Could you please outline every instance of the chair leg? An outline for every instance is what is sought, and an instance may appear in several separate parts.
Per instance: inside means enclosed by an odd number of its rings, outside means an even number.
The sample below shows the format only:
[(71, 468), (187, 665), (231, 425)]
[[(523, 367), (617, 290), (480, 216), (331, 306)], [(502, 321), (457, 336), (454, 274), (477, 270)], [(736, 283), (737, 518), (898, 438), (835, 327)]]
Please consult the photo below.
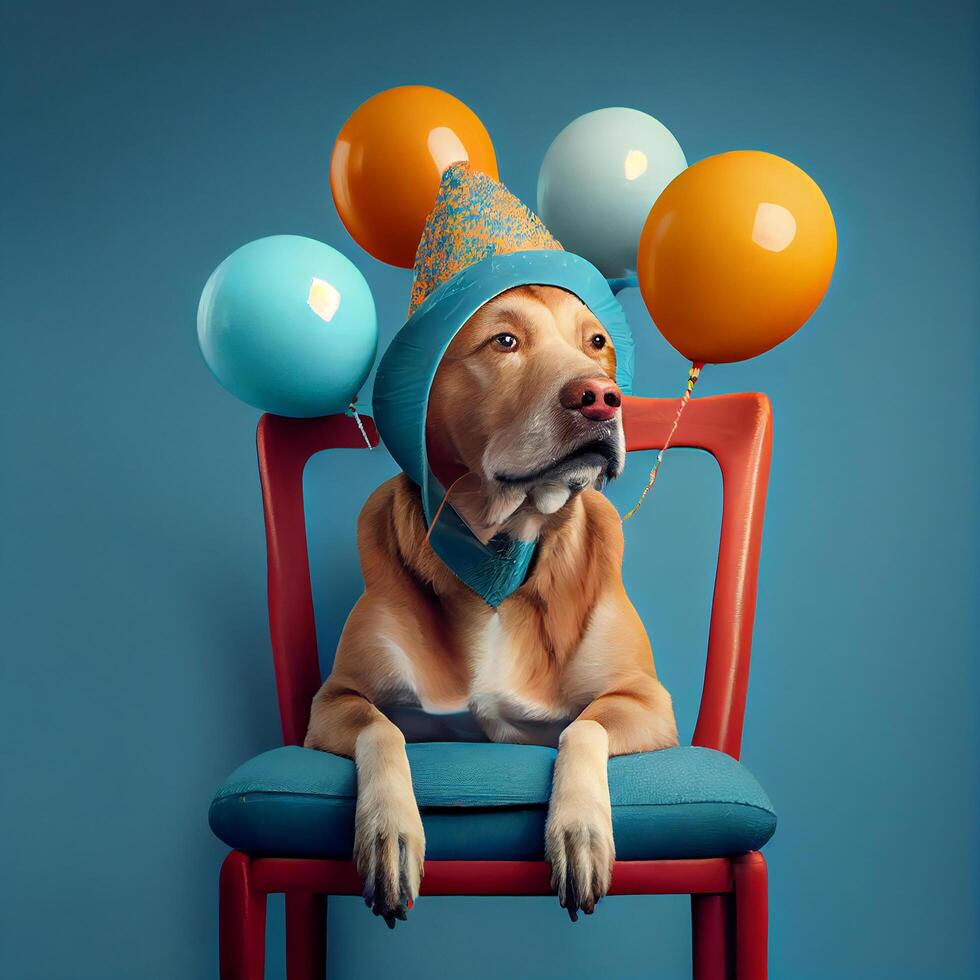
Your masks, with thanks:
[(233, 851), (228, 854), (221, 868), (219, 890), (220, 897), (219, 914), (219, 952), (221, 980), (263, 980), (265, 960), (266, 896), (254, 888), (251, 878), (251, 861), (244, 853)]
[(691, 895), (693, 980), (730, 980), (730, 966), (729, 923), (731, 911), (731, 899), (729, 895), (715, 894)]
[(751, 852), (733, 859), (736, 926), (736, 980), (766, 980), (768, 973), (768, 894), (767, 871), (765, 860), (760, 852)]
[(287, 893), (285, 899), (287, 980), (324, 980), (326, 973), (327, 896), (305, 893)]

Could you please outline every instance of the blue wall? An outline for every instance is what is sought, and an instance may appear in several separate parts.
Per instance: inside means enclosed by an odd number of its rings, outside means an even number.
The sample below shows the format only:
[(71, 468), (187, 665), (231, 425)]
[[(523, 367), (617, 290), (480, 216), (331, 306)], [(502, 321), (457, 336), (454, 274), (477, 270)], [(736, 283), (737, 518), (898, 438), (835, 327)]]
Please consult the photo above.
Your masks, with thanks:
[[(744, 757), (776, 801), (781, 826), (770, 848), (773, 976), (783, 978), (966, 978), (978, 970), (977, 486), (978, 242), (978, 22), (971, 3), (637, 3), (598, 10), (567, 2), (467, 5), (170, 3), (7, 4), (0, 29), (4, 138), (2, 414), (3, 614), (0, 975), (11, 980), (167, 980), (216, 976), (216, 873), (222, 851), (205, 824), (210, 793), (229, 768), (278, 739), (264, 600), (264, 549), (253, 443), (256, 415), (216, 387), (196, 351), (193, 313), (210, 269), (241, 242), (284, 231), (331, 241), (360, 263), (376, 292), (385, 341), (404, 314), (408, 274), (372, 263), (347, 238), (329, 201), (325, 168), (332, 139), (349, 110), (379, 88), (416, 80), (450, 89), (478, 110), (494, 137), (503, 174), (516, 192), (532, 200), (537, 165), (556, 130), (586, 109), (631, 104), (665, 120), (692, 160), (733, 147), (766, 148), (798, 162), (820, 182), (837, 214), (841, 243), (838, 272), (827, 300), (808, 328), (763, 360), (704, 372), (701, 392), (765, 389), (775, 403), (776, 439)], [(684, 977), (690, 930), (684, 899), (614, 899), (574, 928), (550, 900), (421, 900), (407, 925), (390, 934), (352, 899), (332, 903), (332, 977)], [(672, 454), (654, 498), (629, 528), (627, 571), (688, 734), (694, 717), (711, 580), (707, 559), (718, 528), (718, 477), (707, 457)], [(347, 517), (391, 465), (381, 453), (359, 455), (354, 488), (334, 486), (337, 459), (318, 458), (308, 473), (321, 635), (330, 644), (357, 587), (336, 577), (353, 558), (350, 520), (327, 526), (327, 509)], [(685, 367), (648, 324), (634, 295), (640, 391), (675, 394)], [(615, 497), (624, 504), (641, 484), (643, 460), (636, 460)]]

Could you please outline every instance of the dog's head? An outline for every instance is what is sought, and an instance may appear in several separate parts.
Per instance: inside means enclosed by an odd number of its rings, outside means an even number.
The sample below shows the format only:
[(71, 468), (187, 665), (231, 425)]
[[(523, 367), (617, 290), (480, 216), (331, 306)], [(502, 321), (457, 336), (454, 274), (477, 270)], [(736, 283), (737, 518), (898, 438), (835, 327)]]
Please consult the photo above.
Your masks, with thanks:
[[(577, 492), (616, 477), (624, 465), (625, 447), (621, 418), (621, 393), (615, 382), (616, 354), (611, 336), (583, 303), (573, 294), (551, 286), (523, 286), (507, 291), (482, 307), (458, 332), (441, 361), (429, 395), (426, 431), (430, 466), (445, 487), (469, 472), (480, 478), (481, 524), (495, 528), (522, 514), (523, 528), (511, 528), (522, 537), (529, 529), (528, 517), (555, 513)], [(466, 493), (474, 494), (476, 479), (468, 479)]]

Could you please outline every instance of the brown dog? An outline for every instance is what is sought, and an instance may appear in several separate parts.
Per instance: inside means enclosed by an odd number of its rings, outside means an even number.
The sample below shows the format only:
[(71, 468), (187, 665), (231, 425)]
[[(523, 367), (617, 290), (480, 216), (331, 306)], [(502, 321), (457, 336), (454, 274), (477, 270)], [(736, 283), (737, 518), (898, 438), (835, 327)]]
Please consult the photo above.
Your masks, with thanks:
[(575, 920), (578, 908), (589, 914), (608, 889), (614, 852), (607, 774), (608, 756), (673, 747), (678, 739), (670, 696), (657, 679), (649, 640), (621, 582), (623, 539), (618, 512), (594, 487), (621, 471), (625, 456), (614, 345), (580, 299), (556, 287), (525, 286), (510, 290), (484, 306), (459, 331), (441, 362), (428, 402), (427, 441), (432, 469), (443, 487), (451, 487), (451, 506), (484, 543), (500, 533), (539, 543), (527, 581), (495, 609), (456, 578), (429, 547), (418, 488), (402, 474), (382, 485), (368, 500), (359, 518), (358, 541), (366, 589), (344, 627), (333, 671), (315, 698), (305, 745), (354, 758), (358, 776), (354, 857), (371, 907), (392, 926), (418, 894), (425, 844), (405, 750), (405, 734), (388, 716), (395, 705), (415, 705), (436, 716), (468, 709), (486, 736), (495, 741), (557, 744), (559, 748), (546, 827), (545, 852), (560, 901)]

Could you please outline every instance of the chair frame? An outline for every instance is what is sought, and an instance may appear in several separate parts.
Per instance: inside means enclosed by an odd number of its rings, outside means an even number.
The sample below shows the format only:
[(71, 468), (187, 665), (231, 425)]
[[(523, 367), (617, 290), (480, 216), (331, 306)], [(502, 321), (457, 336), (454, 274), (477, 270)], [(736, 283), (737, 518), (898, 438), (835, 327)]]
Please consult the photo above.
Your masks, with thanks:
[[(759, 560), (771, 453), (772, 426), (770, 402), (763, 394), (740, 393), (691, 400), (671, 445), (706, 450), (718, 460), (723, 478), (723, 510), (702, 697), (692, 743), (739, 757), (747, 690)], [(284, 745), (302, 745), (313, 697), (321, 684), (303, 498), (303, 472), (308, 459), (324, 449), (365, 447), (355, 419), (341, 415), (306, 420), (264, 415), (258, 424), (257, 443), (268, 548), (268, 595), (272, 646)], [(287, 977), (291, 980), (323, 980), (326, 963), (326, 908), (328, 895), (360, 895), (362, 886), (351, 860), (255, 858), (234, 850), (225, 858), (220, 875), (220, 960), (222, 980), (262, 980), (264, 975), (266, 895), (285, 893)], [(615, 862), (610, 891), (612, 895), (691, 894), (693, 980), (763, 980), (767, 977), (768, 909), (766, 863), (759, 851), (730, 857)], [(543, 861), (426, 861), (422, 895), (551, 895), (549, 865)], [(626, 397), (622, 408), (628, 451), (661, 449), (677, 409), (677, 400)], [(378, 435), (372, 419), (360, 416), (369, 440), (377, 446)]]

